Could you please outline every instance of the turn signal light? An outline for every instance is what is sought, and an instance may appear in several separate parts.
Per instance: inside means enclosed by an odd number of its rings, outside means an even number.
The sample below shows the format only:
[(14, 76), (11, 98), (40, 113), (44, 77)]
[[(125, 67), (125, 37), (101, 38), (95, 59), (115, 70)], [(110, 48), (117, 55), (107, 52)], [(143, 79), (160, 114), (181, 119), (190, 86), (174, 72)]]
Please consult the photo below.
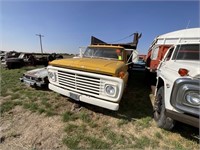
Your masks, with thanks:
[(180, 68), (178, 72), (180, 76), (184, 76), (188, 75), (188, 71), (189, 72), (187, 69), (181, 68)]
[(126, 75), (125, 74), (122, 70), (120, 73), (119, 71), (119, 77), (122, 78)]

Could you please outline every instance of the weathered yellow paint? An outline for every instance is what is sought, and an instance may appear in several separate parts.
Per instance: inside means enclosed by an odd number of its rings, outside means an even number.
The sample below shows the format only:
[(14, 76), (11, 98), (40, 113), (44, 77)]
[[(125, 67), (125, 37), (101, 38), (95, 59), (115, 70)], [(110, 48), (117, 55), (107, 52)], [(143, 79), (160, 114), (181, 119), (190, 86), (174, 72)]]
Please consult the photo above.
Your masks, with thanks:
[(115, 60), (111, 59), (112, 60), (107, 59), (93, 58), (72, 58), (68, 59), (65, 59), (55, 60), (49, 63), (49, 65), (51, 65), (61, 67), (74, 69), (86, 71), (96, 73), (105, 74), (113, 76), (118, 76), (119, 72), (122, 71), (127, 71), (127, 67), (124, 62), (124, 61)]
[[(126, 56), (127, 55), (126, 52), (123, 47), (119, 46), (107, 45), (91, 45), (87, 47), (104, 48), (113, 48), (120, 49), (124, 51), (122, 56), (119, 57), (118, 60), (111, 59), (93, 58), (75, 58), (65, 59), (55, 60), (49, 63), (49, 65), (66, 68), (79, 70), (96, 73), (114, 76), (117, 77), (119, 76), (119, 72), (124, 71), (122, 72), (127, 73), (127, 70), (128, 68), (126, 64), (127, 59)], [(125, 80), (127, 79), (122, 79)], [(123, 57), (123, 61), (122, 59)]]

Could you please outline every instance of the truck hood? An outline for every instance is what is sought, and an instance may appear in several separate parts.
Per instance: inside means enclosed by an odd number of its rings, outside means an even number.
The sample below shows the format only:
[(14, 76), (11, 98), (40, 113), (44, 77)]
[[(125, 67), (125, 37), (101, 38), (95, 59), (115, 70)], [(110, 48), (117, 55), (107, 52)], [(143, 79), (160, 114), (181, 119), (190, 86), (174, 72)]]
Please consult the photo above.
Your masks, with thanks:
[(178, 71), (180, 67), (181, 68), (184, 68), (188, 70), (189, 70), (189, 76), (194, 77), (196, 77), (198, 75), (199, 77), (200, 73), (200, 62), (198, 61), (187, 61), (183, 60), (185, 61), (180, 60), (176, 60), (176, 62), (175, 60), (173, 64), (170, 65), (173, 65), (175, 70)]
[(25, 73), (23, 74), (25, 75), (39, 78), (43, 78), (48, 76), (48, 73), (47, 68), (38, 68), (40, 69), (36, 69), (28, 71)]
[(115, 76), (117, 76), (121, 68), (125, 67), (125, 63), (123, 61), (113, 60), (104, 59), (94, 58), (69, 58), (71, 59), (67, 59), (55, 60), (49, 63), (49, 65), (60, 67), (64, 67), (65, 68), (81, 70), (91, 72), (105, 74)]

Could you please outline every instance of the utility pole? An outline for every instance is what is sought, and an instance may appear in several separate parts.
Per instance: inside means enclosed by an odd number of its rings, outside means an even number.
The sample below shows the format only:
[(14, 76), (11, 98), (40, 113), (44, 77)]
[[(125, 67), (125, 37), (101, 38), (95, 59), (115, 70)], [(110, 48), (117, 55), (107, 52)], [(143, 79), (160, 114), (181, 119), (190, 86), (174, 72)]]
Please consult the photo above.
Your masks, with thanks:
[(38, 34), (36, 34), (37, 37), (38, 35), (40, 39), (40, 43), (42, 56), (43, 58), (43, 54), (42, 41), (42, 37), (44, 37), (44, 35)]

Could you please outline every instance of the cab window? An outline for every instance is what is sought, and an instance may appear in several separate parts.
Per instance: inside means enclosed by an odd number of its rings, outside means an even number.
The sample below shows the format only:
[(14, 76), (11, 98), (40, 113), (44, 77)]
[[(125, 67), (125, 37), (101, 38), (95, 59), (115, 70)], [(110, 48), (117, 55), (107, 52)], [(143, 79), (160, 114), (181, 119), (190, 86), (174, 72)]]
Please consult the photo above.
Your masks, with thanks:
[(199, 62), (200, 56), (200, 44), (188, 44), (186, 45), (178, 45), (176, 48), (173, 59), (178, 60), (198, 60)]

